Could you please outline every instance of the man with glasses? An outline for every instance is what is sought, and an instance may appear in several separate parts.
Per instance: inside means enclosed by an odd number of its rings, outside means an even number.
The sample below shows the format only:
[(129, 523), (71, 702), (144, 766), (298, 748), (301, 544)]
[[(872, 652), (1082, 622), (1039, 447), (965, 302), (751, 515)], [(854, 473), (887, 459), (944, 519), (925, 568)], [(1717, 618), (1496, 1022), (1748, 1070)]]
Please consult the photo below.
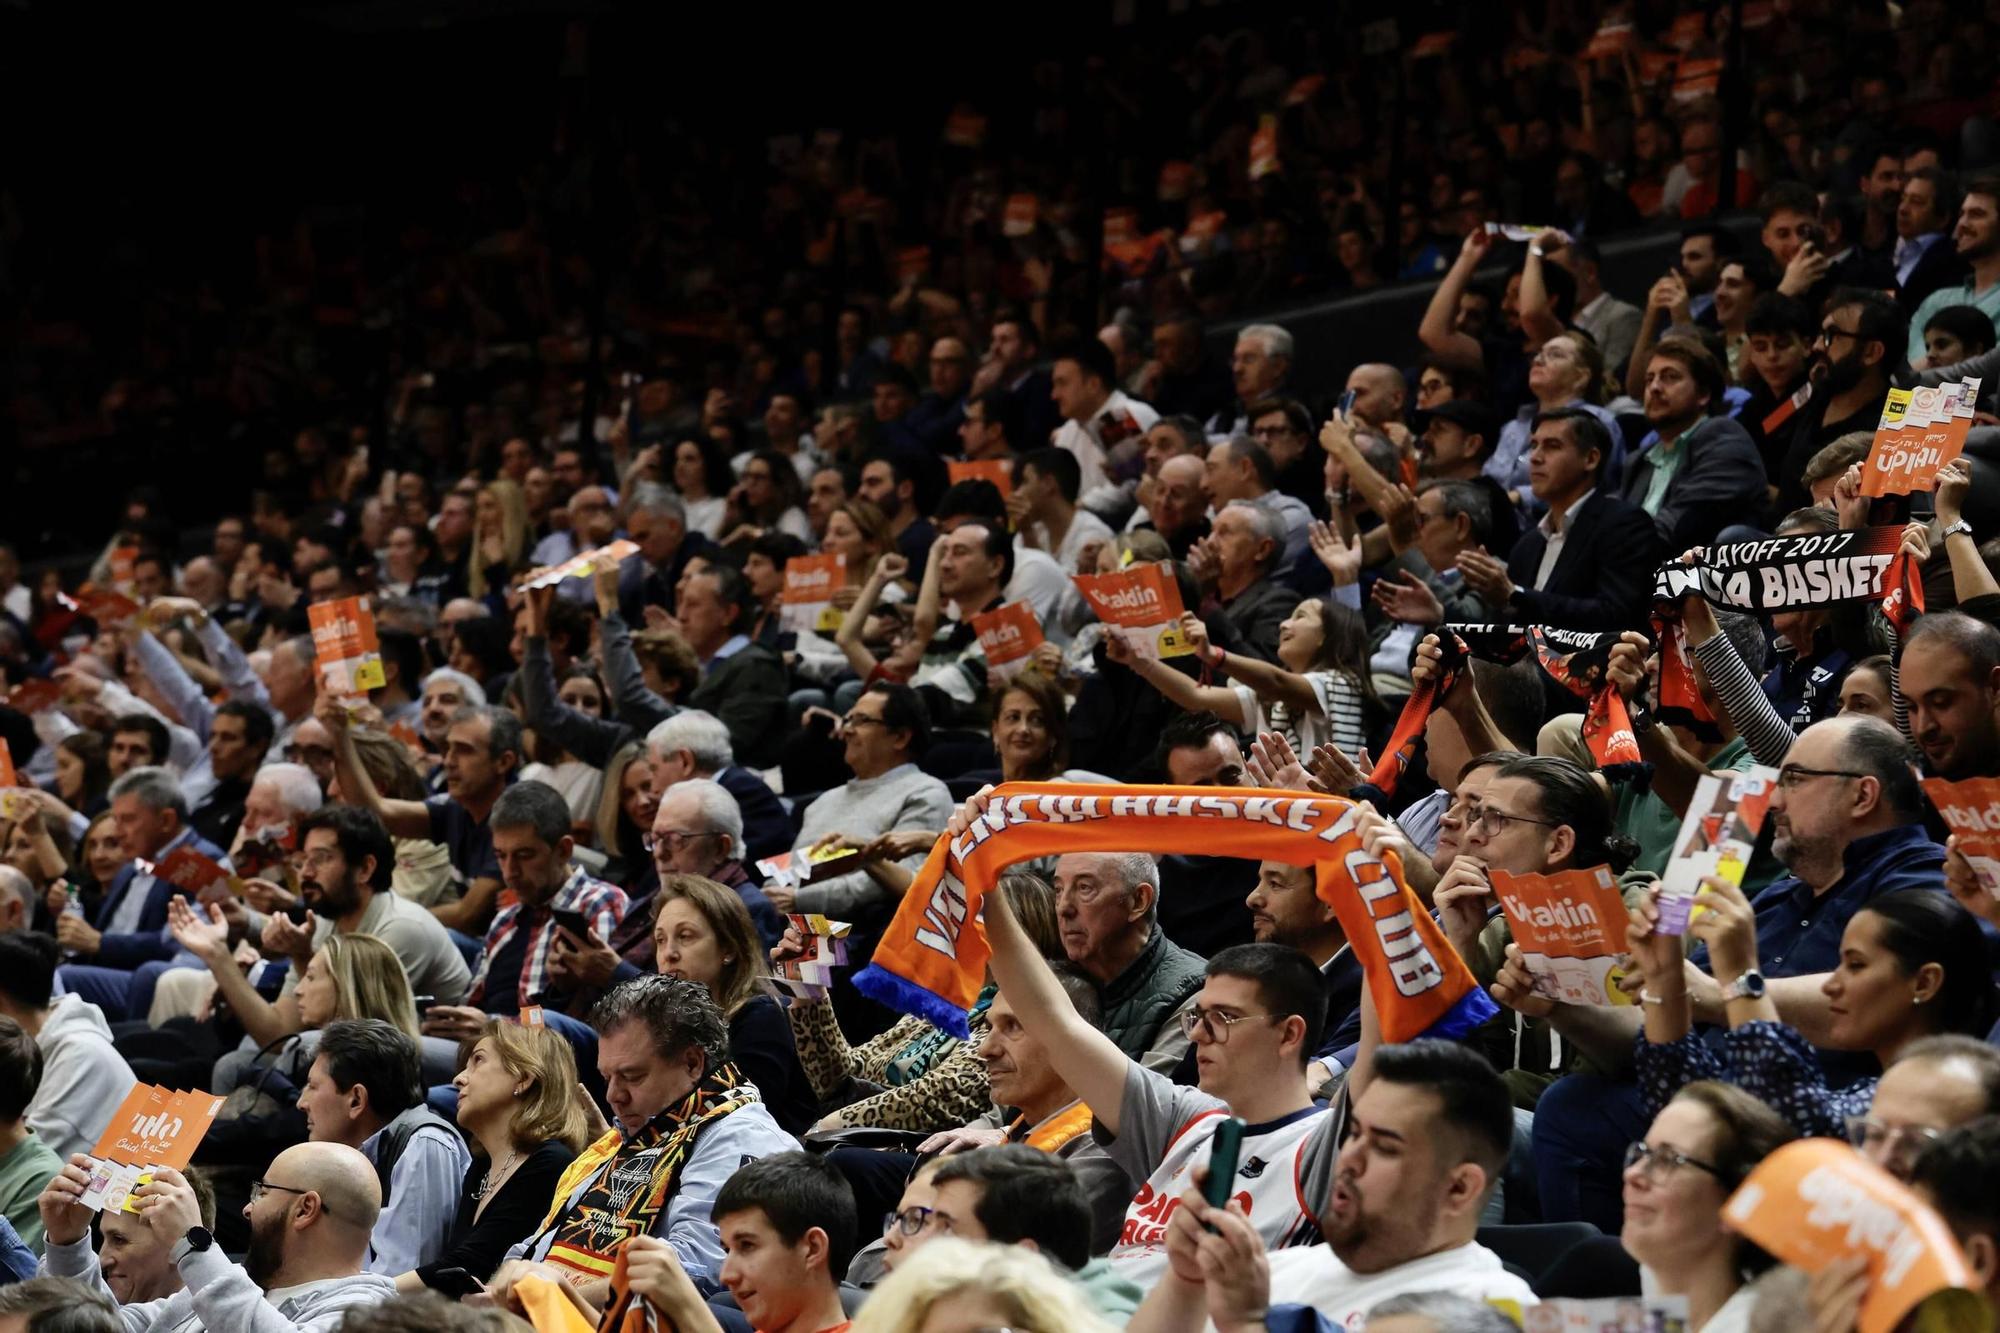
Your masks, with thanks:
[(1300, 400), (1280, 397), (1260, 400), (1249, 407), (1250, 437), (1270, 453), (1276, 473), (1275, 491), (1309, 506), (1324, 500), (1324, 457), (1317, 447), (1312, 415)]
[(1902, 308), (1881, 293), (1850, 288), (1837, 291), (1829, 299), (1813, 349), (1809, 372), (1815, 383), (1814, 398), (1796, 414), (1780, 467), (1771, 480), (1779, 489), (1769, 516), (1773, 525), (1786, 513), (1812, 502), (1801, 481), (1806, 464), (1816, 452), (1845, 434), (1857, 431), (1875, 432), (1894, 371), (1900, 366), (1907, 337), (1907, 322)]
[[(919, 769), (916, 762), (930, 746), (930, 718), (923, 698), (909, 685), (878, 681), (868, 687), (849, 710), (840, 729), (844, 757), (854, 779), (819, 796), (808, 806), (793, 851), (802, 855), (834, 833), (865, 846), (888, 833), (904, 833), (923, 845), (894, 860), (912, 874), (919, 869), (932, 841), (951, 814), (952, 802), (944, 783)], [(884, 923), (898, 895), (872, 873), (881, 866), (871, 865), (794, 889), (773, 884), (765, 892), (778, 910), (820, 913), (874, 927)]]
[(1901, 1179), (1909, 1181), (1921, 1155), (1945, 1133), (1980, 1117), (2000, 1112), (2000, 1049), (1972, 1037), (1952, 1034), (1920, 1038), (1899, 1051), (1879, 1080), (1867, 1114), (1847, 1118), (1848, 1141), (1869, 1160)]
[[(1231, 1193), (1263, 1246), (1274, 1249), (1310, 1236), (1314, 1218), (1300, 1205), (1305, 1149), (1322, 1114), (1306, 1091), (1306, 1062), (1319, 1046), (1326, 1004), (1324, 979), (1308, 957), (1284, 946), (1252, 944), (1225, 950), (1209, 963), (1194, 1004), (1180, 1018), (1195, 1047), (1199, 1088), (1179, 1086), (1129, 1057), (1105, 1032), (1081, 1019), (1006, 902), (996, 893), (985, 904), (992, 973), (1026, 1030), (1043, 1046), (1050, 1064), (1093, 1112), (1099, 1137), (1132, 1178), (1143, 1182), (1128, 1209), (1120, 1239), (1107, 1258), (1116, 1274), (1147, 1288), (1167, 1275), (1167, 1226), (1209, 1155), (1214, 1132), (1227, 1114), (1248, 1121)], [(962, 831), (984, 809), (983, 797), (961, 805), (951, 822)]]
[[(242, 1266), (232, 1263), (204, 1224), (199, 1195), (180, 1172), (163, 1167), (135, 1194), (149, 1228), (172, 1239), (169, 1255), (186, 1288), (163, 1299), (121, 1307), (124, 1328), (219, 1333), (326, 1333), (340, 1326), (348, 1312), (388, 1301), (397, 1292), (391, 1277), (363, 1271), (371, 1234), (382, 1208), (375, 1168), (358, 1151), (337, 1143), (296, 1144), (278, 1155), (255, 1185), (245, 1212), (252, 1238)], [(89, 1160), (79, 1153), (38, 1200), (50, 1242), (40, 1270), (46, 1275), (73, 1277), (102, 1294), (111, 1295), (89, 1241), (92, 1212), (80, 1202), (90, 1179)]]

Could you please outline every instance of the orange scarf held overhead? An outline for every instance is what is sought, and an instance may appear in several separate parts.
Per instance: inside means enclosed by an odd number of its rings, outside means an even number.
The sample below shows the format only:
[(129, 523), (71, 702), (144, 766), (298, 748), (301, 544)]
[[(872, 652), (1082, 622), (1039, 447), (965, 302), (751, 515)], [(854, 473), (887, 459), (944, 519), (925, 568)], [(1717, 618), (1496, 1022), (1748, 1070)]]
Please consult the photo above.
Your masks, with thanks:
[(1317, 867), (1318, 897), (1334, 909), (1365, 972), (1386, 1042), (1407, 1041), (1443, 1023), (1480, 1022), (1495, 1010), (1420, 901), (1406, 888), (1396, 859), (1378, 860), (1365, 849), (1357, 830), (1357, 804), (1344, 798), (1285, 790), (1164, 786), (1012, 783), (996, 788), (980, 818), (959, 838), (940, 837), (855, 986), (870, 997), (961, 1037), (967, 1036), (966, 1012), (977, 997), (990, 953), (980, 917), (983, 897), (1009, 865), (1047, 855), (1138, 850), (1228, 856)]

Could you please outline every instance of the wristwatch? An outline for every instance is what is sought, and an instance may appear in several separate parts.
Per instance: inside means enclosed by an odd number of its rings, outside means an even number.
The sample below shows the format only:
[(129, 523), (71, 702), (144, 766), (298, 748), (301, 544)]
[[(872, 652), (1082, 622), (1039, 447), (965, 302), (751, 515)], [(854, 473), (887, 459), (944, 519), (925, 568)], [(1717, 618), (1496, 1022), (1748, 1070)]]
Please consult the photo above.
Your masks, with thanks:
[(1646, 695), (1642, 693), (1627, 702), (1627, 714), (1635, 736), (1644, 735), (1652, 731), (1659, 723)]
[(1744, 972), (1722, 992), (1725, 1002), (1742, 999), (1762, 999), (1766, 993), (1766, 980), (1759, 971), (1752, 969)]
[(207, 1228), (196, 1226), (189, 1229), (181, 1240), (175, 1243), (169, 1253), (170, 1262), (177, 1265), (190, 1253), (210, 1251), (214, 1244), (214, 1237)]
[(1960, 534), (1976, 537), (1972, 525), (1962, 518), (1941, 529), (1940, 541), (1948, 540), (1952, 536)]

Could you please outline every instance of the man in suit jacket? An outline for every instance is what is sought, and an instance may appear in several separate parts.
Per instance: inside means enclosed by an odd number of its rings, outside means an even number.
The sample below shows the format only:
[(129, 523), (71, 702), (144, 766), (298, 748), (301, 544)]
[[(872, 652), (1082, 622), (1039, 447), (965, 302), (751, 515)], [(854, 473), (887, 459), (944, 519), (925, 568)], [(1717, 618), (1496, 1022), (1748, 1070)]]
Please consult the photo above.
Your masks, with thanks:
[(627, 519), (628, 536), (640, 547), (638, 552), (624, 561), (619, 571), (618, 598), (620, 613), (630, 627), (644, 628), (644, 606), (656, 605), (676, 614), (675, 587), (689, 560), (712, 556), (713, 546), (703, 534), (687, 531), (684, 508), (679, 497), (662, 489), (647, 487), (644, 495), (634, 501)]
[(1467, 583), (1491, 609), (1495, 621), (1590, 630), (1617, 630), (1642, 627), (1661, 548), (1654, 522), (1645, 511), (1597, 488), (1612, 443), (1597, 418), (1579, 408), (1562, 408), (1538, 415), (1533, 422), (1529, 473), (1532, 492), (1548, 507), (1542, 521), (1523, 535), (1507, 563), (1473, 550), (1459, 555), (1459, 567)]
[(1913, 313), (1934, 290), (1964, 281), (1968, 268), (1953, 244), (1951, 231), (1959, 209), (1958, 189), (1950, 176), (1936, 168), (1921, 168), (1906, 179), (1896, 216), (1897, 240), (1894, 259), (1898, 280), (1897, 300), (1906, 314)]
[(1652, 516), (1664, 551), (1674, 556), (1692, 546), (1708, 544), (1724, 526), (1758, 510), (1766, 500), (1766, 479), (1761, 454), (1747, 431), (1736, 420), (1707, 414), (1723, 402), (1724, 370), (1704, 345), (1692, 338), (1667, 337), (1651, 348), (1644, 380), (1644, 408), (1656, 438), (1627, 464), (1623, 498)]
[(153, 867), (184, 847), (228, 868), (227, 852), (200, 837), (189, 822), (186, 799), (178, 779), (167, 769), (147, 766), (128, 770), (110, 788), (111, 813), (131, 860), (114, 877), (93, 921), (66, 914), (57, 920), (57, 939), (66, 951), (92, 965), (67, 965), (60, 970), (65, 987), (104, 1009), (113, 1022), (127, 1017), (127, 994), (137, 967), (171, 959), (178, 949), (166, 931), (169, 900), (182, 890), (170, 879), (153, 873)]
[(731, 736), (719, 719), (699, 709), (685, 708), (655, 726), (645, 737), (657, 791), (662, 797), (683, 781), (708, 778), (724, 788), (737, 802), (743, 824), (737, 850), (748, 864), (790, 850), (795, 833), (791, 816), (761, 775), (736, 763)]
[(782, 660), (768, 647), (751, 642), (741, 631), (754, 599), (741, 575), (730, 566), (715, 564), (687, 580), (682, 591), (678, 620), (681, 631), (702, 664), (702, 679), (688, 697), (687, 706), (714, 714), (728, 731), (735, 754), (746, 765), (759, 769), (776, 764), (784, 737), (788, 679)]

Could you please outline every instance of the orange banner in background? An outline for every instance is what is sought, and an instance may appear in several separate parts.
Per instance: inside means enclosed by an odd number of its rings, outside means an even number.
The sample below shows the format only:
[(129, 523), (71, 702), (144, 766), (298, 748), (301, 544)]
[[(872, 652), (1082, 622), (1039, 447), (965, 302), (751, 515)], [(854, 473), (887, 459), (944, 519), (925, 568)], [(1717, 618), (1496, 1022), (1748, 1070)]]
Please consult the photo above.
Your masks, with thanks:
[(1333, 908), (1365, 973), (1386, 1042), (1408, 1041), (1450, 1018), (1478, 1021), (1495, 1011), (1428, 911), (1405, 886), (1399, 861), (1371, 856), (1358, 832), (1357, 802), (1293, 791), (1202, 787), (1010, 783), (994, 790), (982, 814), (962, 836), (940, 836), (856, 985), (863, 993), (963, 1037), (966, 1014), (983, 983), (990, 951), (980, 917), (984, 896), (1007, 866), (1035, 857), (1077, 852), (1143, 849), (1154, 854), (1180, 852), (1316, 866), (1319, 898)]
[(1813, 1274), (1839, 1260), (1861, 1255), (1866, 1261), (1871, 1282), (1859, 1310), (1859, 1333), (1891, 1333), (1913, 1309), (1929, 1300), (1945, 1322), (1930, 1327), (1986, 1328), (1991, 1318), (1963, 1324), (1957, 1320), (1972, 1313), (1984, 1314), (1979, 1284), (1947, 1225), (1904, 1185), (1840, 1141), (1808, 1138), (1780, 1147), (1753, 1170), (1724, 1206), (1723, 1218), (1729, 1227), (1785, 1262)]

